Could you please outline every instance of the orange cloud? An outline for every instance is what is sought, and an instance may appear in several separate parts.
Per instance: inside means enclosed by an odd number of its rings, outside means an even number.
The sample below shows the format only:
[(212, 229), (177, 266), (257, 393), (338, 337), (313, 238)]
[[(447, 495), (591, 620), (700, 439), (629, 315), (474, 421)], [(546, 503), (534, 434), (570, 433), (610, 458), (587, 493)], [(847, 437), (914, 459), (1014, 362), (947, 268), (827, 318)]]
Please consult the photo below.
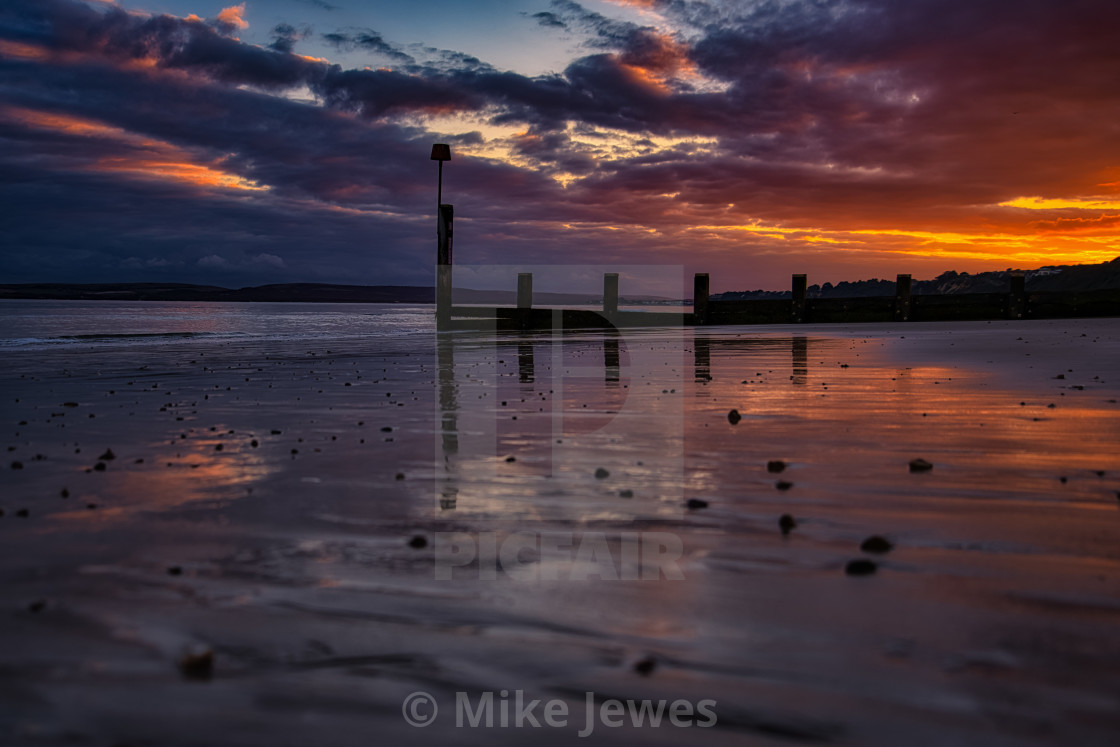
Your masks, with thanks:
[(266, 191), (271, 188), (223, 169), (220, 159), (202, 163), (185, 150), (167, 142), (144, 137), (98, 121), (66, 115), (21, 108), (0, 108), (0, 119), (19, 122), (27, 126), (54, 131), (78, 138), (98, 138), (109, 142), (117, 147), (117, 153), (77, 163), (71, 167), (86, 171), (126, 174), (136, 177), (175, 182), (206, 188), (217, 188), (244, 191)]
[(225, 8), (221, 10), (217, 17), (218, 20), (232, 27), (239, 29), (248, 29), (249, 23), (244, 20), (243, 16), (245, 12), (245, 2), (238, 5)]

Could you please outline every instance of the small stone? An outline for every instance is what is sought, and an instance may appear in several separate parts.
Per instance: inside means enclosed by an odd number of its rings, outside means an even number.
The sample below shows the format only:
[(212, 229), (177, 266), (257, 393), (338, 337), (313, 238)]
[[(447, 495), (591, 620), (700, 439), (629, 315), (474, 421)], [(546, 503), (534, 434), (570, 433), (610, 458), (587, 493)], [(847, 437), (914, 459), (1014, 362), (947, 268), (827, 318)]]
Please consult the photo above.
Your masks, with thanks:
[(18, 461), (13, 461), (10, 466), (14, 470), (21, 470), (24, 466), (22, 462)]
[(1064, 485), (1065, 484), (1067, 484), (1068, 480), (1068, 476), (1060, 476), (1059, 479), (1060, 483)]
[(215, 445), (214, 450), (217, 451), (222, 451), (224, 447), (223, 444), (219, 443)]
[(260, 445), (259, 444), (258, 440), (254, 439), (250, 441), (250, 444), (252, 448), (256, 448)]
[(933, 469), (933, 464), (921, 458), (917, 458), (909, 461), (909, 468), (910, 472), (927, 472)]
[(730, 424), (734, 425), (738, 424), (741, 420), (741, 415), (737, 409), (733, 409), (728, 412), (727, 418)]
[(37, 600), (28, 605), (28, 610), (33, 613), (37, 613), (42, 611), (46, 606), (46, 600)]
[(105, 471), (107, 466), (104, 462), (99, 462), (93, 466), (93, 470), (101, 472)]
[(283, 432), (281, 430), (273, 429), (270, 431), (271, 435), (279, 435)]
[(860, 549), (865, 552), (877, 554), (884, 554), (890, 552), (894, 546), (890, 541), (883, 537), (878, 535), (874, 535), (865, 539), (860, 545)]
[(63, 405), (65, 407), (69, 407), (71, 408), (78, 407), (78, 403), (76, 402), (64, 402)]
[(691, 510), (695, 510), (707, 508), (709, 505), (708, 501), (696, 498), (691, 498), (686, 501), (686, 507)]
[(845, 574), (851, 576), (865, 576), (874, 574), (877, 569), (877, 565), (872, 561), (864, 559), (853, 560), (848, 562), (845, 568)]
[(775, 483), (775, 487), (779, 490), (783, 491), (787, 491), (793, 487), (793, 483), (785, 480), (781, 480)]
[(779, 526), (783, 535), (788, 535), (792, 529), (797, 528), (797, 521), (789, 514), (783, 514), (779, 519)]
[(655, 670), (657, 663), (653, 657), (647, 656), (634, 664), (634, 671), (642, 676), (648, 676)]
[(516, 460), (515, 456), (511, 455), (506, 457), (505, 461), (508, 463), (512, 463), (516, 461)]
[(179, 661), (179, 669), (183, 676), (190, 679), (208, 680), (212, 676), (214, 660), (213, 651), (208, 647), (201, 645), (195, 645), (188, 650)]
[(401, 481), (405, 479), (405, 474), (403, 473), (396, 473), (395, 478), (397, 481)]
[(97, 458), (104, 461), (114, 460), (117, 457), (111, 448), (106, 450), (107, 451), (100, 456)]
[(619, 496), (622, 498), (632, 498), (634, 494), (632, 489), (623, 489), (619, 491)]
[(603, 479), (608, 478), (610, 474), (608, 470), (604, 468), (600, 467), (595, 470), (594, 476), (598, 479)]
[(427, 546), (428, 542), (425, 536), (419, 535), (415, 535), (409, 541), (409, 547), (416, 549), (421, 549)]
[(182, 574), (182, 570), (181, 566), (172, 566), (167, 568), (168, 575), (174, 576), (178, 576)]
[(780, 473), (784, 471), (788, 464), (782, 460), (771, 460), (767, 462), (767, 471), (770, 473)]
[(380, 429), (383, 432), (392, 432), (392, 429), (393, 430), (391, 426), (385, 426)]

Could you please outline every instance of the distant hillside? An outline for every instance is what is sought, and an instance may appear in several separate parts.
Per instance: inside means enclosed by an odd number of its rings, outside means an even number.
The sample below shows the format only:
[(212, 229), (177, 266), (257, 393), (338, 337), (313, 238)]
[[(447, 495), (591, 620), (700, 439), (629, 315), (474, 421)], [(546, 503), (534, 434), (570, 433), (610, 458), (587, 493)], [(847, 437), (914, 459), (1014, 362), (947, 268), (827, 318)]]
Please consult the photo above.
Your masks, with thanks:
[[(1093, 265), (1048, 266), (1030, 270), (1016, 270), (1012, 269), (972, 274), (948, 271), (931, 280), (916, 280), (912, 282), (912, 294), (919, 295), (1007, 292), (1009, 283), (1008, 274), (1022, 271), (1026, 277), (1026, 288), (1028, 292), (1101, 290), (1106, 289), (1120, 289), (1120, 257), (1109, 262)], [(830, 283), (809, 286), (807, 293), (808, 298), (850, 298), (894, 295), (896, 283), (892, 280), (871, 279), (852, 282), (845, 281), (834, 285)], [(791, 298), (791, 291), (771, 291), (756, 290), (712, 294), (712, 300), (746, 300)]]
[(268, 285), (235, 289), (221, 287), (184, 284), (132, 283), (110, 284), (0, 284), (0, 298), (79, 300), (103, 300), (273, 302), (350, 302), (373, 303), (434, 303), (434, 289), (430, 287), (404, 286), (360, 286), (305, 283)]
[[(422, 286), (363, 286), (302, 283), (292, 284), (277, 284), (237, 289), (187, 284), (118, 283), (114, 284), (0, 284), (0, 298), (15, 299), (182, 301), (209, 302), (276, 302), (433, 304), (435, 300), (434, 288)], [(512, 306), (516, 304), (516, 291), (494, 291), (454, 288), (453, 303), (461, 304)], [(575, 305), (598, 304), (602, 302), (602, 295), (539, 292), (534, 292), (534, 303), (540, 305)], [(629, 296), (619, 301), (633, 303), (648, 303), (666, 300), (655, 296)]]

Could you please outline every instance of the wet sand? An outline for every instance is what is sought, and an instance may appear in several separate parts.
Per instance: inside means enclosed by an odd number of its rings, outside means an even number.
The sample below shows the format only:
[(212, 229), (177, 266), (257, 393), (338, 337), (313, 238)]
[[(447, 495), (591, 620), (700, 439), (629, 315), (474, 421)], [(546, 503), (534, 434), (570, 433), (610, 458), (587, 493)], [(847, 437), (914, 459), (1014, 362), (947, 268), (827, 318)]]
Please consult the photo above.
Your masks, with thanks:
[[(5, 456), (0, 487), (0, 742), (14, 744), (294, 745), (599, 743), (708, 744), (1112, 744), (1120, 726), (1120, 332), (1114, 320), (724, 328), (492, 338), (460, 334), (438, 347), (430, 334), (348, 346), (263, 344), (208, 346), (183, 339), (141, 349), (101, 347), (87, 352), (11, 351), (0, 374), (0, 418)], [(580, 739), (587, 691), (594, 699), (715, 700), (716, 726), (606, 727)], [(456, 728), (456, 693), (502, 692), (567, 702), (573, 715), (565, 728)], [(536, 542), (498, 564), (447, 558), (452, 533), (477, 551), (521, 533)], [(628, 548), (643, 537), (680, 540), (679, 579)], [(401, 702), (418, 690), (435, 696), (441, 715), (422, 731), (404, 721)], [(886, 554), (860, 550), (876, 534), (894, 545)], [(846, 573), (856, 559), (876, 564), (869, 576)], [(572, 551), (548, 552), (541, 539), (572, 542)], [(204, 656), (181, 667), (188, 650)], [(911, 471), (919, 457), (933, 469)]]

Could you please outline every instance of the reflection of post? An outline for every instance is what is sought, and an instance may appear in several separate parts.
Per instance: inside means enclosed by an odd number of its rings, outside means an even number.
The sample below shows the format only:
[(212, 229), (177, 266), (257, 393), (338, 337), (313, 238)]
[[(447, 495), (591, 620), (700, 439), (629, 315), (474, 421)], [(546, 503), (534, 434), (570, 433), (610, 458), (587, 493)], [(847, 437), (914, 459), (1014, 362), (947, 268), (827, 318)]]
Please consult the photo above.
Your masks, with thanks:
[(438, 218), (437, 286), (437, 328), (444, 329), (450, 325), (452, 297), (452, 249), (453, 227), (453, 206), (449, 204), (440, 204)]
[(532, 298), (533, 294), (532, 285), (532, 273), (518, 273), (517, 296), (517, 308), (522, 309), (528, 309), (532, 307)]
[(619, 340), (616, 332), (612, 330), (605, 333), (603, 345), (604, 347), (605, 383), (617, 385), (620, 378), (620, 357)]
[(1027, 314), (1027, 299), (1025, 291), (1025, 275), (1021, 272), (1016, 272), (1009, 275), (1010, 285), (1007, 308), (1007, 318), (1012, 319), (1019, 319), (1024, 318)]
[(518, 343), (518, 359), (519, 379), (520, 383), (533, 383), (535, 378), (534, 351), (534, 347), (531, 340), (522, 338)]
[(693, 312), (694, 324), (701, 325), (707, 324), (709, 316), (709, 273), (696, 273), (694, 277)]
[(794, 274), (792, 277), (792, 299), (790, 321), (794, 323), (800, 323), (806, 321), (807, 276), (804, 274)]
[(894, 312), (894, 321), (909, 321), (911, 312), (911, 274), (898, 274), (896, 284), (896, 292)]
[(439, 505), (441, 510), (455, 509), (458, 489), (456, 483), (456, 461), (458, 456), (457, 407), (454, 373), (454, 359), (453, 340), (442, 335), (437, 342), (437, 354), (440, 412), (440, 450), (445, 473), (442, 485), (439, 490)]
[(696, 335), (694, 332), (694, 358), (695, 382), (707, 382), (712, 380), (710, 361), (710, 338), (705, 335)]
[(618, 283), (619, 277), (618, 273), (604, 273), (603, 310), (605, 314), (612, 314), (618, 311)]
[(806, 337), (802, 336), (792, 338), (792, 373), (791, 380), (794, 385), (803, 385), (807, 383), (807, 374), (808, 370), (807, 355), (808, 346)]

